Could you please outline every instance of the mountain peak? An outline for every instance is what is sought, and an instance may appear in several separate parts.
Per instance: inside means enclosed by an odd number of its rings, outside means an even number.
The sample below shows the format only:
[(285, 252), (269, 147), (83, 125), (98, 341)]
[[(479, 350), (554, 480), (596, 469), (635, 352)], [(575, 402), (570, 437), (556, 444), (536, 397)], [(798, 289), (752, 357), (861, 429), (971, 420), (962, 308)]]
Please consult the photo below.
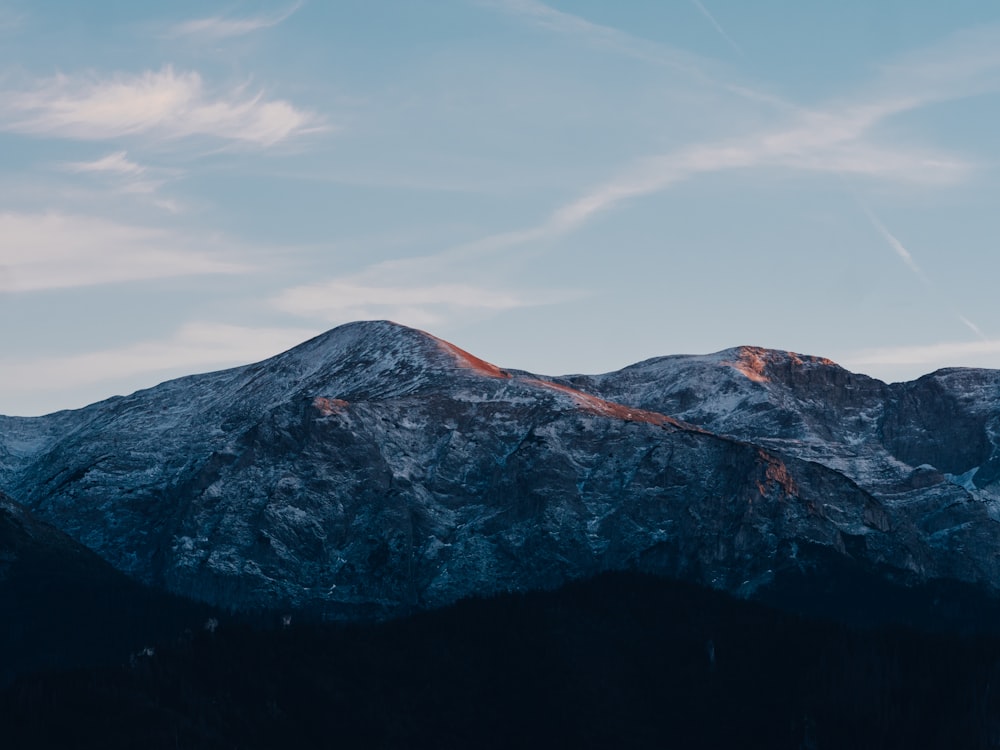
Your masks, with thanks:
[(821, 357), (800, 354), (793, 352), (744, 345), (718, 353), (725, 357), (720, 364), (730, 366), (754, 382), (765, 383), (770, 381), (775, 369), (787, 370), (791, 368), (796, 368), (820, 366), (839, 367), (834, 361)]
[(309, 395), (350, 400), (369, 400), (404, 395), (443, 376), (484, 375), (495, 378), (508, 377), (503, 370), (429, 333), (387, 320), (375, 320), (348, 323), (325, 332), (279, 355), (246, 368), (239, 368), (240, 380), (267, 381), (272, 388), (276, 386)]
[(296, 346), (284, 353), (300, 352), (313, 354), (318, 351), (334, 353), (360, 345), (376, 347), (397, 345), (415, 342), (431, 337), (424, 332), (389, 320), (368, 320), (351, 322), (334, 327)]
[(390, 357), (406, 359), (426, 365), (456, 366), (460, 369), (473, 371), (479, 374), (500, 378), (509, 378), (510, 374), (493, 364), (481, 359), (449, 342), (420, 329), (410, 327), (388, 320), (374, 320), (352, 322), (333, 328), (294, 348), (278, 358), (295, 353), (312, 355), (319, 349), (337, 359), (342, 359), (347, 356), (369, 362), (380, 353)]
[(355, 393), (351, 400), (362, 392), (374, 397), (401, 395), (443, 377), (508, 379), (512, 376), (505, 370), (470, 353), (452, 343), (424, 331), (387, 320), (353, 322), (333, 329), (269, 361), (268, 369), (288, 367), (295, 371), (309, 373), (298, 380), (324, 391), (332, 388)]

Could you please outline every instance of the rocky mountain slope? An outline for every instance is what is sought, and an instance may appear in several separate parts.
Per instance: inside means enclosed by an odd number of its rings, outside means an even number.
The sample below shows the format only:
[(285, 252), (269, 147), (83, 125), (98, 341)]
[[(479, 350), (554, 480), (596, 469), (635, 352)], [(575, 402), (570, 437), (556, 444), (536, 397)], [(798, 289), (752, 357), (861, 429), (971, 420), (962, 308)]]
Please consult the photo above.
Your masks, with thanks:
[[(845, 370), (829, 360), (747, 346), (701, 357), (668, 357), (653, 359), (606, 375), (568, 377), (561, 381), (614, 400), (670, 414), (718, 433), (749, 441), (778, 454), (815, 462), (833, 469), (879, 499), (895, 524), (905, 519), (913, 525), (939, 565), (945, 560), (952, 576), (969, 579), (962, 571), (971, 556), (989, 558), (1000, 514), (1000, 371), (973, 369), (943, 369), (912, 382), (889, 384)], [(824, 513), (832, 519), (841, 511), (835, 497), (824, 503)], [(995, 572), (984, 579), (992, 588)]]
[(1000, 589), (997, 444), (1000, 372), (946, 370), (909, 384), (887, 384), (845, 371), (829, 361), (746, 347), (704, 357), (662, 357), (608, 375), (547, 378), (493, 366), (431, 335), (386, 321), (345, 325), (267, 361), (226, 371), (184, 378), (74, 411), (37, 418), (0, 418), (0, 489), (134, 578), (194, 598), (235, 609), (298, 607), (337, 619), (377, 617), (442, 605), (473, 594), (544, 588), (604, 570), (637, 569), (665, 574), (745, 595), (763, 595), (787, 573), (817, 573), (845, 563), (876, 578), (911, 585), (955, 579), (995, 595)]

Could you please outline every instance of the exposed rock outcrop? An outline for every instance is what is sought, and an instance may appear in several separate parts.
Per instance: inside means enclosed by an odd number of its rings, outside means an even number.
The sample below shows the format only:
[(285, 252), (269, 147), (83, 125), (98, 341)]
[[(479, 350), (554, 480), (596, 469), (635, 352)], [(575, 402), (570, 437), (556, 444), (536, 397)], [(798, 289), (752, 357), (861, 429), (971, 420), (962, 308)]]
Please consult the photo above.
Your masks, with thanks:
[(428, 334), (386, 322), (345, 325), (263, 363), (174, 381), (82, 409), (34, 419), (0, 418), (0, 488), (128, 574), (171, 591), (232, 608), (296, 606), (341, 619), (386, 616), (501, 590), (546, 588), (603, 570), (634, 569), (663, 573), (746, 595), (765, 589), (781, 571), (819, 569), (831, 556), (904, 584), (955, 578), (995, 594), (1000, 587), (998, 504), (1000, 373), (946, 370), (911, 384), (888, 384), (848, 372), (828, 360), (746, 347), (708, 356), (657, 358), (608, 375), (547, 378), (497, 367)]

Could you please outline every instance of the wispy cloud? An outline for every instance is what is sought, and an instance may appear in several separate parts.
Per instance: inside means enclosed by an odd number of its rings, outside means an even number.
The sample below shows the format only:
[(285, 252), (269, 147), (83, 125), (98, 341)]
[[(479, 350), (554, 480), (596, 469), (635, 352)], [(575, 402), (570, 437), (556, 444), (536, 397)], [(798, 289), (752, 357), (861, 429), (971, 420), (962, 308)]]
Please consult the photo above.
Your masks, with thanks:
[[(746, 135), (682, 147), (674, 151), (642, 158), (615, 176), (554, 210), (547, 219), (537, 225), (500, 233), (452, 250), (447, 256), (476, 251), (487, 252), (529, 242), (553, 238), (578, 229), (595, 216), (631, 199), (656, 193), (699, 175), (747, 168), (777, 168), (842, 175), (848, 174), (921, 185), (955, 184), (965, 178), (974, 168), (966, 159), (923, 148), (881, 144), (872, 136), (879, 126), (891, 118), (932, 104), (1000, 88), (1000, 27), (990, 27), (971, 34), (964, 33), (905, 57), (907, 65), (885, 66), (878, 80), (853, 98), (832, 101), (820, 108), (797, 108), (778, 99), (778, 124)], [(544, 28), (588, 39), (627, 52), (634, 38), (615, 29), (598, 25), (532, 0), (481, 0), (480, 4), (516, 14)], [(679, 55), (677, 64), (699, 74), (698, 68)], [(632, 51), (633, 56), (658, 60), (662, 58)]]
[[(964, 74), (973, 71), (977, 77), (984, 68), (1000, 73), (1000, 54), (987, 47), (981, 56), (959, 64), (935, 58), (942, 52), (937, 46), (925, 52), (923, 71), (915, 80), (914, 74), (903, 70), (898, 81), (881, 80), (876, 89), (852, 100), (838, 100), (812, 110), (797, 109), (783, 114), (784, 123), (746, 135), (683, 147), (671, 152), (642, 158), (616, 176), (554, 210), (546, 220), (534, 226), (490, 236), (454, 251), (489, 251), (555, 237), (576, 230), (597, 215), (628, 200), (658, 192), (702, 174), (749, 168), (778, 168), (841, 175), (847, 174), (920, 185), (957, 184), (975, 168), (968, 161), (953, 155), (936, 153), (927, 149), (881, 144), (873, 138), (873, 132), (888, 119), (935, 103), (976, 93), (980, 90), (965, 86)], [(933, 78), (937, 85), (924, 88), (919, 84), (926, 78)], [(989, 35), (1000, 46), (1000, 26)], [(956, 75), (953, 85), (944, 85)], [(1000, 89), (1000, 78), (993, 84)]]
[(795, 153), (777, 164), (799, 170), (843, 174), (917, 186), (944, 187), (960, 184), (974, 172), (976, 167), (973, 163), (959, 156), (940, 153), (920, 148), (901, 148), (858, 140), (810, 153)]
[(467, 283), (381, 283), (372, 277), (384, 269), (374, 268), (368, 274), (294, 287), (283, 291), (272, 299), (271, 303), (276, 309), (303, 317), (321, 320), (333, 324), (359, 319), (388, 318), (416, 326), (430, 326), (470, 313), (492, 313), (541, 304), (540, 300), (529, 299), (523, 295)]
[(880, 77), (875, 83), (876, 88), (895, 90), (906, 89), (929, 101), (948, 101), (1000, 90), (1000, 78), (997, 74), (1000, 69), (1000, 24), (988, 24), (950, 34), (936, 42), (898, 57), (881, 66)]
[(256, 31), (277, 26), (291, 16), (302, 7), (303, 2), (297, 2), (284, 10), (275, 14), (253, 16), (241, 18), (222, 16), (216, 16), (194, 19), (178, 24), (170, 29), (169, 36), (190, 36), (206, 38), (222, 38), (246, 35)]
[(835, 175), (856, 174), (871, 178), (918, 184), (947, 184), (961, 179), (973, 168), (959, 159), (922, 150), (910, 151), (897, 147), (882, 147), (866, 140), (871, 130), (888, 118), (920, 106), (921, 100), (911, 97), (899, 97), (870, 102), (832, 104), (824, 109), (797, 112), (790, 121), (776, 127), (729, 139), (687, 146), (672, 152), (642, 158), (610, 180), (598, 184), (555, 209), (539, 223), (482, 237), (431, 256), (404, 259), (382, 266), (403, 274), (406, 269), (446, 268), (456, 260), (498, 253), (518, 246), (537, 245), (577, 231), (598, 216), (634, 198), (654, 194), (704, 174), (751, 168), (778, 168)]
[(199, 241), (164, 230), (118, 223), (100, 218), (58, 213), (27, 214), (7, 212), (0, 214), (0, 292), (25, 292), (192, 275), (245, 273), (251, 270), (247, 265), (232, 258), (232, 251), (213, 242)]
[(115, 194), (141, 196), (150, 204), (174, 214), (180, 213), (181, 209), (175, 200), (163, 197), (159, 194), (162, 188), (171, 178), (175, 178), (180, 174), (179, 170), (161, 168), (152, 170), (129, 159), (126, 151), (116, 151), (92, 161), (68, 162), (57, 165), (62, 169), (69, 172), (86, 175), (100, 181)]
[[(556, 9), (537, 0), (479, 0), (477, 4), (483, 7), (494, 9), (519, 17), (535, 26), (561, 34), (576, 36), (603, 46), (609, 46), (633, 56), (658, 62), (665, 62), (673, 58), (666, 58), (659, 54), (649, 57), (649, 52), (653, 49), (660, 53), (666, 50), (656, 45), (635, 44), (641, 40), (616, 28), (596, 23), (574, 14)], [(679, 65), (685, 54), (676, 50), (669, 50), (670, 54), (675, 54)]]
[(0, 91), (0, 129), (24, 134), (86, 140), (104, 140), (142, 134), (167, 139), (206, 136), (261, 146), (270, 146), (293, 137), (326, 128), (319, 117), (282, 100), (267, 100), (262, 93), (249, 93), (244, 85), (223, 93), (210, 92), (197, 72), (177, 72), (169, 65), (158, 71), (147, 71), (138, 75), (120, 74), (107, 78), (84, 75), (59, 75), (39, 81), (26, 90)]
[[(183, 326), (167, 338), (134, 343), (126, 346), (76, 354), (0, 360), (0, 382), (4, 383), (5, 406), (25, 399), (26, 394), (41, 393), (66, 388), (67, 373), (71, 373), (74, 387), (106, 382), (112, 385), (128, 381), (135, 387), (135, 377), (154, 374), (184, 374), (257, 361), (284, 351), (319, 333), (317, 329), (285, 327), (252, 327), (206, 322), (194, 322)], [(62, 404), (47, 403), (37, 411), (52, 411), (59, 408), (78, 407), (84, 403)], [(151, 385), (156, 381), (150, 380), (142, 385)]]
[(913, 154), (897, 148), (884, 150), (860, 140), (870, 129), (890, 115), (907, 110), (908, 102), (887, 102), (879, 105), (805, 113), (792, 125), (723, 141), (686, 147), (674, 152), (642, 159), (613, 179), (598, 185), (552, 212), (544, 223), (535, 227), (498, 236), (495, 242), (482, 242), (483, 246), (494, 244), (497, 248), (560, 235), (577, 229), (599, 213), (609, 210), (626, 200), (655, 193), (699, 175), (755, 167), (779, 167), (797, 170), (840, 174), (853, 171), (872, 177), (921, 183), (956, 180), (970, 168), (959, 160), (930, 156), (924, 152)]
[(844, 356), (839, 359), (845, 366), (864, 368), (872, 367), (919, 366), (928, 368), (950, 366), (996, 367), (1000, 359), (1000, 340), (981, 340), (961, 342), (945, 342), (923, 345), (864, 349)]
[(578, 40), (593, 47), (610, 51), (622, 56), (673, 69), (686, 74), (694, 80), (723, 90), (744, 99), (765, 103), (783, 109), (789, 108), (789, 104), (777, 96), (727, 79), (708, 70), (715, 66), (708, 60), (681, 49), (642, 38), (613, 27), (596, 23), (577, 15), (556, 9), (537, 0), (478, 0), (478, 5), (504, 12), (536, 27)]
[(146, 168), (128, 159), (127, 151), (116, 151), (93, 161), (77, 162), (69, 162), (65, 164), (65, 168), (72, 172), (95, 173), (108, 173), (132, 176), (139, 175), (145, 172)]
[(743, 56), (744, 54), (741, 48), (725, 30), (719, 23), (713, 15), (700, 0), (690, 0), (696, 8), (710, 23), (720, 36), (722, 36), (725, 40), (739, 55)]
[[(90, 175), (112, 185), (112, 189), (115, 193), (148, 196), (154, 196), (170, 178), (176, 178), (181, 172), (175, 169), (158, 169), (152, 170), (129, 159), (126, 151), (117, 151), (92, 161), (68, 162), (58, 165), (64, 170), (75, 173)], [(172, 200), (157, 196), (151, 199), (152, 204), (174, 213), (180, 212), (177, 204)]]

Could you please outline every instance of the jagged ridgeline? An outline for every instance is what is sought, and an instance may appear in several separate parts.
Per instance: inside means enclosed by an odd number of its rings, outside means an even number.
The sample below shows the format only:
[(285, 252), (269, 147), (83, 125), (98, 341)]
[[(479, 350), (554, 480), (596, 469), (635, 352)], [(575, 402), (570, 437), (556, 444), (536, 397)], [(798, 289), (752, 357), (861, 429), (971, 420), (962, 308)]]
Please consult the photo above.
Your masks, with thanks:
[(804, 607), (864, 618), (872, 598), (849, 601), (855, 586), (835, 586), (809, 604), (802, 595), (837, 579), (935, 592), (927, 606), (959, 621), (978, 609), (967, 598), (981, 596), (987, 608), (998, 590), (1000, 373), (980, 370), (944, 370), (912, 383), (890, 385), (851, 373), (824, 359), (746, 347), (711, 355), (661, 357), (606, 375), (553, 378), (497, 367), (429, 334), (384, 321), (339, 327), (277, 357), (248, 366), (175, 380), (147, 390), (42, 418), (0, 418), (0, 490), (136, 581), (233, 610), (288, 609), (346, 622), (395, 616), (493, 592), (544, 589), (611, 569), (656, 573), (800, 610)]

